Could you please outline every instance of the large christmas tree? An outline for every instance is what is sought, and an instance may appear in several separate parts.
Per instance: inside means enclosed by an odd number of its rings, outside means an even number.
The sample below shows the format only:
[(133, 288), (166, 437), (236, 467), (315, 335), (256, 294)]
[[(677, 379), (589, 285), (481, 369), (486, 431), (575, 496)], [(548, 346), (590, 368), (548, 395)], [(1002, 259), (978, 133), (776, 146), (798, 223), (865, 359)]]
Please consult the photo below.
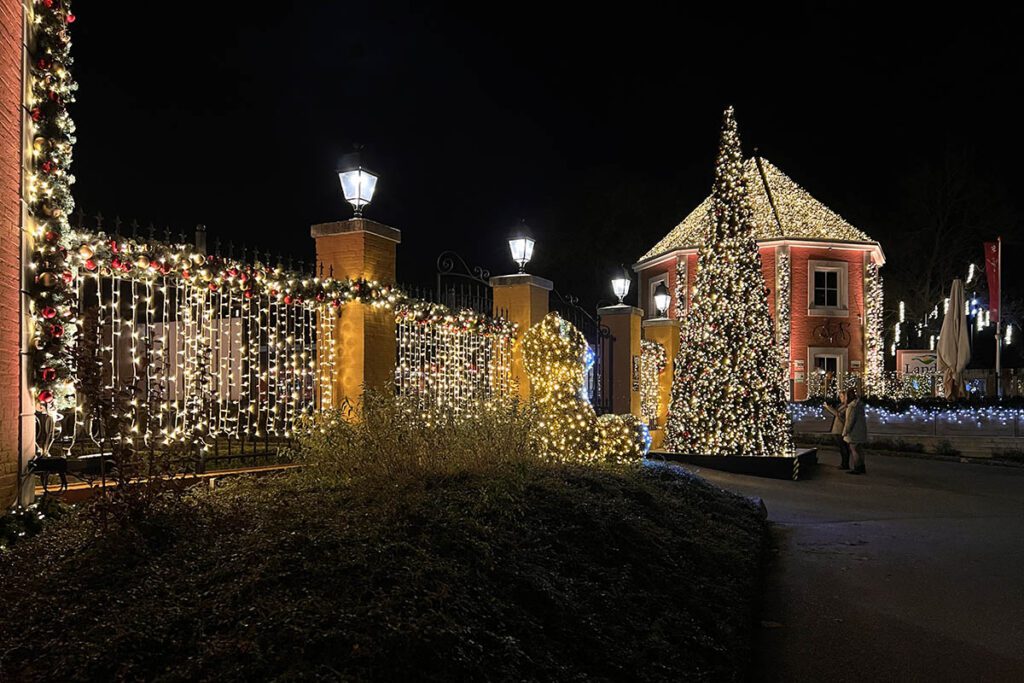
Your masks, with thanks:
[(791, 422), (787, 412), (783, 367), (773, 331), (759, 252), (754, 236), (753, 214), (743, 173), (743, 158), (733, 110), (725, 110), (712, 197), (711, 212), (699, 254), (696, 285), (684, 326), (682, 344), (675, 371), (665, 444), (672, 451), (711, 455), (783, 456), (792, 454)]

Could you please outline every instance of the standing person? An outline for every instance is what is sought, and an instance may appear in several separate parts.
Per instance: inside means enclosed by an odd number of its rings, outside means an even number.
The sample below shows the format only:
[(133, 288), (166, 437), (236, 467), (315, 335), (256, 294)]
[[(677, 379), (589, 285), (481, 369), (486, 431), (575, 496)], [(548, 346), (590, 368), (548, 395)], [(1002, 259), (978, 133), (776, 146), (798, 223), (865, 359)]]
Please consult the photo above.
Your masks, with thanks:
[(833, 415), (833, 419), (830, 432), (841, 456), (840, 470), (849, 470), (850, 452), (850, 448), (844, 437), (845, 420), (848, 400), (847, 395), (847, 391), (844, 390), (839, 392), (839, 401), (838, 405), (834, 407), (826, 400), (823, 405), (826, 411)]
[(864, 444), (867, 440), (867, 428), (865, 410), (863, 400), (858, 397), (855, 389), (850, 388), (847, 392), (847, 404), (843, 435), (844, 439), (849, 446), (851, 454), (851, 469), (848, 474), (866, 474), (864, 458)]

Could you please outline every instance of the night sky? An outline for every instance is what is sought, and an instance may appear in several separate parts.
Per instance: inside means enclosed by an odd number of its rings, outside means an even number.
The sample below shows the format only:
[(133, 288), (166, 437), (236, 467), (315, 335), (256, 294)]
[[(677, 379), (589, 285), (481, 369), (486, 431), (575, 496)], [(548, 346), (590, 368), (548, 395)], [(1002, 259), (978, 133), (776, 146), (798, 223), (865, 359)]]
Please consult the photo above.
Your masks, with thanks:
[(382, 177), (367, 216), (402, 229), (399, 280), (430, 283), (437, 253), (450, 247), (496, 274), (512, 270), (504, 238), (520, 217), (530, 223), (539, 240), (531, 272), (555, 279), (557, 288), (592, 302), (611, 295), (606, 276), (618, 262), (631, 263), (692, 209), (709, 191), (722, 108), (735, 105), (746, 152), (754, 148), (835, 210), (882, 243), (890, 259), (886, 273), (898, 272), (915, 251), (906, 238), (916, 213), (906, 187), (910, 179), (952, 153), (971, 158), (968, 175), (997, 195), (1010, 241), (1020, 229), (1022, 63), (1017, 36), (1020, 17), (984, 11), (945, 16), (933, 5), (912, 13), (889, 4), (844, 3), (842, 8), (761, 3), (751, 10), (725, 4), (718, 13), (690, 5), (673, 16), (626, 3), (605, 14), (595, 3), (578, 12), (560, 12), (552, 6), (476, 4), (471, 11), (369, 3), (277, 3), (272, 13), (255, 4), (195, 3), (196, 11), (174, 11), (183, 5), (80, 2), (73, 32), (77, 96), (76, 199), (85, 210), (189, 231), (202, 222), (212, 235), (311, 260), (310, 224), (349, 217), (334, 170), (354, 141), (366, 146), (366, 162)]

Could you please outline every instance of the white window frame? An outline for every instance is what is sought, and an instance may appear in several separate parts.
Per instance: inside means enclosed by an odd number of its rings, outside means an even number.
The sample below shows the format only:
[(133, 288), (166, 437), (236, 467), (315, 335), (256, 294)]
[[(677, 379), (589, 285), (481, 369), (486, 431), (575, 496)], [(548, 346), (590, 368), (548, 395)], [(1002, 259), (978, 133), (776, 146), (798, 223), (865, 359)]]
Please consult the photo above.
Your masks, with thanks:
[[(654, 300), (654, 292), (658, 284), (663, 282), (667, 288), (669, 288), (668, 273), (666, 272), (649, 277), (647, 285), (647, 316), (650, 318), (658, 318), (660, 315)], [(672, 312), (668, 309), (665, 314), (667, 316)], [(671, 310), (671, 301), (669, 308)]]
[(845, 377), (849, 370), (849, 354), (848, 349), (839, 347), (808, 347), (807, 365), (808, 369), (808, 373), (817, 372), (816, 358), (821, 357), (831, 357), (837, 359), (837, 367), (836, 376), (837, 386), (844, 386)]
[[(807, 272), (808, 316), (839, 317), (849, 317), (849, 265), (846, 261), (808, 260)], [(814, 301), (815, 277), (815, 272), (838, 272), (838, 306), (816, 306)]]

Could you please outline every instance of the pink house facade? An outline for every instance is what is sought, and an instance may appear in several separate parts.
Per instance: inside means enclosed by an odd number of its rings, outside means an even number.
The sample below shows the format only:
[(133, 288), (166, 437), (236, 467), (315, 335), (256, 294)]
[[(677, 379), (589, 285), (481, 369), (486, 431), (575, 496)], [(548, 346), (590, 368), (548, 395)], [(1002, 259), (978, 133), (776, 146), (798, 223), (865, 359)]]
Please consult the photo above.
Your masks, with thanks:
[[(755, 216), (755, 226), (769, 302), (781, 354), (786, 364), (792, 400), (802, 400), (808, 397), (808, 386), (827, 371), (845, 384), (869, 385), (881, 376), (883, 365), (882, 322), (882, 283), (879, 271), (885, 261), (880, 245), (818, 201), (767, 160), (755, 157), (745, 163), (745, 173)], [(685, 344), (685, 318), (696, 278), (698, 248), (709, 216), (710, 196), (632, 266), (639, 279), (639, 304), (648, 318), (659, 317), (653, 299), (655, 288), (664, 282), (673, 296), (667, 316), (681, 320)]]

